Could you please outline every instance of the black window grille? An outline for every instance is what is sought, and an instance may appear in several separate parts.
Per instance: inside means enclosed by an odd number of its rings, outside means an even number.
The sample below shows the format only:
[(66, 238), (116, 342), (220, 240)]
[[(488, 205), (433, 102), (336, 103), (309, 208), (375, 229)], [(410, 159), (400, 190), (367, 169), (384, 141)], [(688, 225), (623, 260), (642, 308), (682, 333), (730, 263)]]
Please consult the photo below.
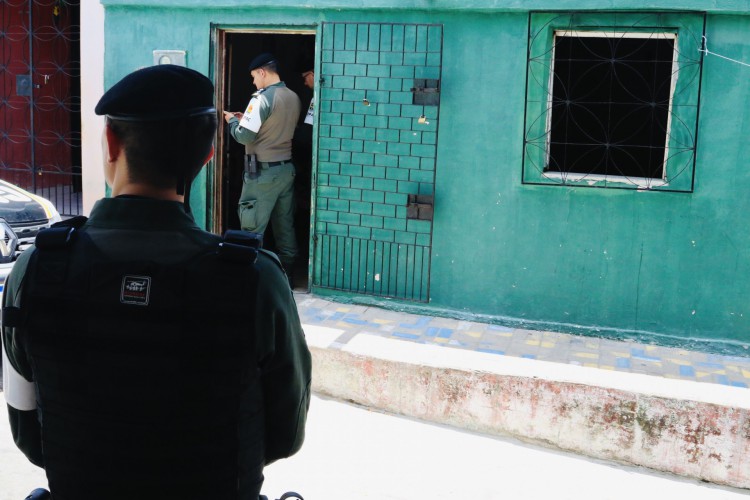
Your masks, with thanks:
[(668, 128), (674, 46), (674, 38), (661, 39), (618, 37), (586, 37), (565, 34), (556, 36), (552, 93), (549, 159), (546, 168), (550, 171), (663, 179), (664, 175), (664, 158)]
[(525, 146), (523, 182), (527, 183), (692, 191), (697, 135), (697, 123), (702, 55), (699, 50), (705, 17), (694, 13), (645, 14), (621, 13), (532, 13), (530, 17)]

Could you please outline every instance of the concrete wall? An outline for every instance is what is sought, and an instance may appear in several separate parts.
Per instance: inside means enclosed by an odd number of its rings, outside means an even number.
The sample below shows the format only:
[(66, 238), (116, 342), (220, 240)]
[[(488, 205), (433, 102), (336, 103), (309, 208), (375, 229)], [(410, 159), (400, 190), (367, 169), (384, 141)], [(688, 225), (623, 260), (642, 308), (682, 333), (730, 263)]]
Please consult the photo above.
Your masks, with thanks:
[(745, 389), (667, 379), (465, 351), (361, 335), (337, 349), (315, 340), (326, 335), (311, 328), (308, 333), (313, 357), (313, 389), (317, 392), (394, 413), (489, 434), (509, 436), (597, 458), (622, 462), (741, 488), (750, 488), (750, 410)]
[(83, 213), (88, 216), (94, 203), (105, 195), (105, 185), (100, 138), (104, 123), (103, 118), (96, 115), (93, 110), (104, 91), (104, 59), (105, 47), (104, 24), (104, 9), (98, 0), (82, 0), (80, 13), (81, 17), (81, 97), (82, 151)]
[[(132, 70), (151, 63), (152, 49), (187, 49), (189, 66), (208, 74), (211, 55), (210, 25), (245, 28), (317, 26), (323, 21), (442, 23), (443, 27), (442, 88), (435, 177), (435, 198), (429, 312), (477, 317), (529, 327), (620, 337), (639, 337), (688, 347), (703, 339), (702, 348), (743, 353), (750, 338), (750, 282), (742, 278), (750, 273), (750, 232), (748, 226), (750, 176), (743, 160), (750, 156), (748, 108), (748, 67), (708, 55), (703, 66), (696, 168), (693, 193), (650, 192), (525, 185), (521, 182), (529, 9), (609, 9), (612, 2), (469, 2), (460, 8), (453, 2), (394, 2), (386, 0), (353, 6), (331, 1), (315, 1), (308, 7), (296, 7), (296, 2), (252, 3), (233, 1), (207, 4), (196, 0), (164, 0), (157, 2), (107, 1), (106, 5), (105, 87)], [(749, 2), (723, 2), (707, 14), (706, 35), (711, 51), (750, 62), (750, 46), (743, 35), (750, 29)], [(706, 9), (700, 1), (648, 5), (648, 9)], [(197, 188), (192, 204), (199, 219), (205, 215), (206, 192)], [(627, 9), (641, 6), (636, 2), (627, 2)], [(391, 300), (389, 307), (408, 306)]]

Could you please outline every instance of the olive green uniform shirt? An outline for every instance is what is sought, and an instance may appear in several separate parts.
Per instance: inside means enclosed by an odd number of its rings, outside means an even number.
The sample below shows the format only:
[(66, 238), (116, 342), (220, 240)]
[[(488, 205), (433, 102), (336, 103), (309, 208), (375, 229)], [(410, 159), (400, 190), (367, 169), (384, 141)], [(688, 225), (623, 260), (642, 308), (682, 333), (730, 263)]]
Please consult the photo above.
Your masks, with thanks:
[(282, 82), (278, 82), (254, 93), (246, 110), (245, 115), (249, 118), (247, 127), (242, 126), (240, 121), (235, 117), (229, 120), (230, 132), (233, 138), (245, 146), (246, 154), (255, 154), (258, 162), (270, 162), (291, 160), (292, 140), (299, 116), (301, 104), (298, 96)]

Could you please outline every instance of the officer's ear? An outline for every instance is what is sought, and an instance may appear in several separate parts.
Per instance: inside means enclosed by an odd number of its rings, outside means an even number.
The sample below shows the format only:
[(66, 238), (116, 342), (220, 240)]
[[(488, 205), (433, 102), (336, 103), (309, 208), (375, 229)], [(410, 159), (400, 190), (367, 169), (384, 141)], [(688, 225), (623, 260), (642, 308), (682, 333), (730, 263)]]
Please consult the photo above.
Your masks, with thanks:
[(122, 143), (112, 129), (109, 123), (106, 123), (104, 132), (105, 150), (104, 152), (105, 156), (105, 160), (109, 163), (114, 163), (122, 153)]

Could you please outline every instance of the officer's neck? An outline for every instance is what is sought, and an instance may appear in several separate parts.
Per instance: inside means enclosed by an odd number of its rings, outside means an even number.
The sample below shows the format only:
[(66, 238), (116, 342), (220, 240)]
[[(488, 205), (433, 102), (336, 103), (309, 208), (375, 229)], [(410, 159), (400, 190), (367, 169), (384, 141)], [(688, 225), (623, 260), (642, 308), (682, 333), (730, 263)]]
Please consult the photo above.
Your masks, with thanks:
[(168, 201), (176, 201), (182, 203), (184, 202), (184, 196), (178, 195), (175, 188), (159, 188), (154, 186), (142, 184), (130, 183), (129, 184), (122, 186), (118, 189), (112, 188), (112, 197), (123, 196), (133, 196), (149, 198)]
[(131, 180), (127, 172), (127, 168), (116, 170), (111, 183), (111, 193), (113, 197), (125, 195), (144, 197), (163, 200), (183, 202), (185, 197), (178, 195), (175, 187), (167, 188), (163, 188), (144, 183)]
[(263, 81), (264, 85), (262, 88), (263, 89), (267, 88), (273, 85), (280, 83), (280, 79), (279, 75), (268, 74), (264, 82)]

